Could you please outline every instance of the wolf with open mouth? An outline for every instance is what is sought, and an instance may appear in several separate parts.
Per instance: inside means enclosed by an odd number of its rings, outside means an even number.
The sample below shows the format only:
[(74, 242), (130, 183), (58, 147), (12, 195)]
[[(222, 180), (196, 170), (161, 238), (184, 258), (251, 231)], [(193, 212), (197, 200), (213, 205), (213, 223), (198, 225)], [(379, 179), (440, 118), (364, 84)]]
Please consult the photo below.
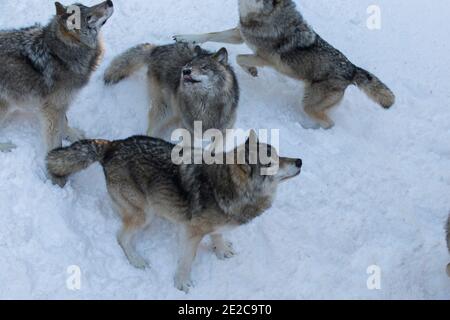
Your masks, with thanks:
[(235, 73), (228, 62), (228, 52), (224, 47), (215, 53), (211, 53), (197, 46), (179, 43), (155, 47), (149, 44), (144, 44), (130, 49), (115, 59), (105, 73), (105, 84), (114, 84), (129, 76), (143, 66), (148, 68), (148, 82), (152, 105), (149, 115), (149, 128), (148, 132), (150, 136), (162, 138), (168, 140), (167, 132), (180, 128), (194, 132), (194, 122), (200, 121), (204, 130), (215, 129), (220, 130), (225, 133), (226, 129), (232, 129), (236, 120), (236, 115), (239, 98), (239, 88)]

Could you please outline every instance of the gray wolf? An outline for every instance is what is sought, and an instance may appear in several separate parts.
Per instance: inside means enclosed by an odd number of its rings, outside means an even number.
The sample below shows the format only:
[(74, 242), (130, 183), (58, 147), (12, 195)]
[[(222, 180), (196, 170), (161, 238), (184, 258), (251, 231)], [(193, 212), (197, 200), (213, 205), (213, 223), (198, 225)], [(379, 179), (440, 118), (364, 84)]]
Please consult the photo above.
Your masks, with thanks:
[(239, 99), (239, 86), (234, 72), (228, 61), (228, 52), (224, 47), (215, 53), (208, 52), (199, 47), (186, 44), (174, 44), (156, 47), (149, 44), (143, 44), (130, 49), (115, 59), (106, 71), (104, 79), (108, 85), (117, 83), (142, 67), (147, 67), (149, 92), (152, 102), (149, 117), (149, 126), (148, 135), (153, 137), (166, 138), (165, 133), (174, 128), (184, 128), (193, 132), (195, 121), (201, 121), (204, 130), (215, 129), (221, 130), (232, 129), (236, 120), (236, 115)]
[(281, 73), (295, 79), (305, 81), (305, 94), (303, 102), (305, 112), (323, 128), (328, 129), (335, 125), (327, 114), (330, 109), (340, 103), (348, 86), (354, 84), (364, 91), (370, 98), (386, 109), (390, 108), (395, 102), (395, 97), (392, 91), (376, 77), (367, 71), (354, 65), (340, 52), (319, 36), (307, 23), (292, 0), (239, 0), (240, 22), (237, 28), (225, 31), (198, 35), (178, 35), (173, 38), (179, 42), (202, 43), (210, 41), (237, 44), (246, 43), (255, 53), (237, 56), (237, 63), (253, 77), (258, 75), (257, 67), (269, 66)]
[[(42, 122), (43, 134), (48, 151), (61, 146), (64, 137), (73, 142), (82, 138), (82, 133), (69, 127), (66, 113), (72, 100), (79, 90), (87, 84), (91, 75), (99, 63), (103, 53), (103, 47), (100, 38), (100, 30), (113, 13), (113, 3), (109, 0), (92, 7), (76, 4), (80, 11), (79, 26), (75, 28), (70, 27), (69, 20), (72, 16), (68, 7), (56, 2), (56, 14), (46, 26), (37, 25), (23, 29), (7, 31), (0, 31), (0, 126), (12, 109), (16, 107), (25, 108), (25, 105), (35, 105)], [(11, 145), (2, 144), (3, 149), (10, 149)]]
[[(137, 268), (146, 268), (149, 263), (135, 250), (134, 243), (136, 236), (150, 224), (155, 216), (164, 217), (179, 226), (181, 231), (179, 235), (181, 254), (175, 278), (175, 287), (187, 293), (192, 286), (191, 269), (199, 245), (203, 238), (210, 234), (215, 253), (220, 260), (234, 256), (233, 246), (223, 238), (222, 232), (251, 222), (272, 206), (279, 184), (300, 174), (302, 163), (301, 159), (280, 158), (274, 147), (258, 142), (256, 135), (253, 131), (246, 143), (232, 151), (228, 156), (243, 159), (242, 164), (216, 165), (191, 165), (185, 164), (175, 165), (171, 158), (174, 145), (156, 138), (138, 136), (120, 141), (88, 140), (78, 142), (69, 147), (57, 149), (49, 153), (47, 160), (47, 167), (49, 172), (59, 178), (64, 178), (86, 168), (94, 162), (100, 162), (104, 170), (108, 192), (123, 222), (123, 226), (118, 235), (118, 241), (130, 263)], [(252, 158), (258, 159), (261, 148), (267, 148), (267, 155), (280, 166), (276, 175), (261, 175), (262, 169), (266, 167), (259, 161), (251, 162)]]

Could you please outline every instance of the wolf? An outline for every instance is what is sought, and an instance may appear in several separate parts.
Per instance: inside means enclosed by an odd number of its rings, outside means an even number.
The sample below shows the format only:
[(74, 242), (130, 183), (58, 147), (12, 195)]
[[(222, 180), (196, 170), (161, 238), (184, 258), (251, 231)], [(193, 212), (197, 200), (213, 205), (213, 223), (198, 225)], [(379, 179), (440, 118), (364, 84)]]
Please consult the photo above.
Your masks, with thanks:
[[(135, 250), (134, 241), (137, 235), (147, 228), (155, 216), (162, 216), (180, 227), (179, 237), (181, 253), (175, 278), (175, 287), (187, 293), (192, 286), (191, 269), (199, 245), (203, 238), (209, 235), (212, 240), (215, 253), (220, 260), (234, 256), (233, 245), (225, 240), (222, 233), (226, 230), (247, 224), (262, 214), (272, 206), (279, 184), (300, 174), (303, 160), (279, 157), (275, 148), (259, 142), (254, 131), (244, 145), (238, 147), (226, 155), (234, 159), (242, 159), (229, 164), (184, 164), (176, 165), (172, 159), (173, 144), (156, 138), (137, 136), (122, 141), (86, 140), (78, 142), (69, 147), (57, 149), (49, 153), (47, 160), (48, 171), (57, 177), (65, 178), (99, 161), (103, 167), (109, 194), (123, 222), (122, 230), (118, 233), (118, 241), (130, 263), (137, 268), (147, 268), (149, 263)], [(279, 170), (272, 175), (264, 175), (262, 170), (269, 166), (258, 160), (261, 150), (266, 150), (270, 160), (277, 163)]]
[(236, 28), (222, 32), (218, 32), (198, 35), (176, 35), (173, 39), (179, 42), (186, 42), (199, 44), (210, 41), (237, 44), (245, 43), (253, 50), (254, 54), (239, 55), (236, 62), (248, 73), (254, 77), (258, 76), (258, 67), (269, 66), (281, 73), (297, 80), (305, 81), (305, 93), (303, 101), (305, 113), (315, 121), (321, 128), (328, 129), (333, 127), (334, 123), (327, 114), (329, 110), (340, 103), (348, 86), (354, 84), (364, 91), (370, 98), (387, 110), (395, 104), (395, 96), (391, 90), (374, 75), (350, 62), (346, 56), (320, 37), (305, 20), (292, 0), (239, 0), (240, 23)]
[[(113, 14), (114, 8), (113, 2), (109, 0), (91, 7), (78, 4), (67, 7), (56, 1), (56, 14), (46, 26), (37, 25), (17, 30), (5, 31), (0, 31), (0, 126), (12, 109), (19, 106), (23, 109), (27, 105), (35, 105), (41, 119), (47, 152), (61, 146), (64, 138), (74, 142), (82, 138), (82, 133), (69, 127), (66, 113), (73, 98), (88, 82), (91, 75), (101, 60), (103, 53), (103, 47), (100, 35), (101, 28)], [(14, 145), (2, 144), (0, 148), (5, 149), (11, 149)]]
[(198, 46), (180, 43), (160, 46), (154, 46), (150, 44), (142, 44), (130, 49), (112, 61), (105, 73), (104, 81), (108, 85), (115, 84), (127, 77), (142, 67), (147, 67), (148, 86), (152, 104), (149, 114), (149, 126), (148, 135), (161, 138), (167, 137), (165, 133), (172, 128), (184, 128), (194, 133), (194, 121), (201, 121), (204, 131), (211, 129), (217, 129), (225, 132), (226, 129), (232, 129), (236, 120), (236, 116), (239, 100), (239, 85), (233, 69), (228, 62), (228, 52), (224, 47), (215, 53), (211, 53)]

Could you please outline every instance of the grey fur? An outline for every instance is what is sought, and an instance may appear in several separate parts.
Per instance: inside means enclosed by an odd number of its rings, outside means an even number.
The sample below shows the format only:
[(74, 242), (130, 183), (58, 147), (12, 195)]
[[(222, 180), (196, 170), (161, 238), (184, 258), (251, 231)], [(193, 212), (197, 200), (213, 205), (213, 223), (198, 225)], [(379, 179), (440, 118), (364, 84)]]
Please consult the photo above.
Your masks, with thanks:
[[(214, 129), (222, 130), (230, 129), (234, 126), (239, 99), (239, 87), (234, 71), (228, 63), (228, 53), (224, 48), (215, 53), (208, 52), (200, 48), (185, 44), (174, 44), (155, 47), (148, 44), (144, 44), (131, 49), (115, 59), (105, 73), (105, 84), (113, 84), (127, 77), (145, 64), (148, 68), (149, 91), (152, 101), (152, 105), (149, 115), (149, 135), (157, 137), (165, 138), (164, 132), (170, 127), (182, 127), (194, 132), (194, 121), (201, 121), (203, 125), (203, 130)], [(183, 75), (183, 72), (190, 72), (190, 75)]]
[(245, 43), (254, 51), (254, 55), (240, 55), (237, 59), (238, 64), (246, 71), (253, 76), (258, 76), (257, 67), (269, 66), (288, 76), (306, 83), (304, 106), (305, 112), (314, 119), (324, 128), (331, 128), (335, 123), (328, 117), (327, 111), (338, 104), (343, 98), (346, 89), (350, 84), (355, 84), (360, 88), (372, 99), (385, 108), (390, 108), (395, 102), (395, 97), (391, 90), (372, 74), (354, 65), (340, 52), (323, 39), (310, 27), (296, 8), (296, 4), (291, 0), (239, 0), (240, 14), (240, 24), (238, 28), (222, 32), (199, 35), (182, 35), (174, 37), (175, 41), (201, 43), (208, 41), (236, 43)]
[(69, 31), (67, 21), (70, 16), (63, 5), (56, 3), (57, 13), (45, 27), (38, 25), (18, 30), (6, 31), (0, 31), (0, 124), (7, 116), (11, 108), (20, 106), (27, 102), (31, 102), (38, 105), (38, 110), (41, 117), (46, 146), (48, 150), (61, 146), (63, 138), (67, 138), (72, 141), (76, 141), (83, 135), (79, 132), (70, 128), (67, 123), (66, 113), (72, 100), (79, 90), (87, 84), (92, 73), (96, 68), (101, 59), (103, 51), (102, 43), (99, 38), (100, 28), (113, 13), (113, 2), (107, 1), (96, 6), (88, 7), (78, 4), (81, 10), (81, 29)]
[(105, 73), (104, 78), (105, 84), (110, 85), (116, 84), (126, 78), (130, 76), (141, 68), (142, 68), (148, 65), (150, 56), (155, 46), (145, 43), (129, 49), (122, 54), (115, 58), (107, 69)]
[[(155, 138), (137, 136), (121, 141), (87, 140), (76, 143), (70, 147), (58, 149), (49, 153), (47, 160), (49, 172), (60, 178), (64, 178), (87, 167), (91, 163), (99, 161), (103, 167), (109, 194), (123, 220), (123, 227), (117, 238), (132, 266), (144, 268), (149, 265), (137, 252), (133, 244), (135, 237), (148, 226), (155, 215), (161, 216), (181, 226), (180, 241), (182, 252), (174, 283), (178, 289), (188, 292), (192, 284), (190, 279), (191, 267), (200, 241), (207, 235), (211, 235), (216, 255), (221, 259), (233, 256), (232, 246), (223, 239), (222, 230), (240, 226), (250, 222), (272, 206), (278, 185), (282, 182), (300, 174), (302, 164), (300, 159), (279, 158), (274, 148), (268, 146), (270, 157), (279, 159), (280, 169), (276, 175), (270, 176), (261, 175), (262, 164), (248, 165), (251, 153), (250, 141), (258, 142), (253, 138), (249, 139), (244, 147), (239, 147), (231, 153), (235, 157), (245, 156), (246, 162), (240, 165), (175, 165), (171, 158), (174, 145)], [(267, 145), (258, 144), (259, 148)]]

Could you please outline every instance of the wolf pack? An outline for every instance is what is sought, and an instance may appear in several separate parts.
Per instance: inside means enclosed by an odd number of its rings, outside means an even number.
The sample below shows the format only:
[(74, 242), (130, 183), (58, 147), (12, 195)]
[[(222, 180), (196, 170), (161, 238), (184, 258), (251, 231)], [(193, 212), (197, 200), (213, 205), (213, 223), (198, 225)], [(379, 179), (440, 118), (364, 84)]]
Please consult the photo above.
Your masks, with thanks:
[[(235, 29), (196, 35), (175, 35), (175, 43), (159, 46), (147, 43), (135, 46), (114, 59), (105, 71), (104, 84), (111, 87), (144, 67), (147, 71), (147, 83), (151, 105), (148, 115), (148, 134), (117, 141), (84, 138), (84, 132), (70, 127), (66, 114), (77, 93), (86, 86), (101, 61), (104, 52), (100, 30), (114, 13), (114, 3), (110, 0), (90, 7), (78, 3), (69, 7), (55, 2), (56, 13), (46, 26), (37, 25), (17, 30), (0, 31), (0, 127), (12, 110), (33, 106), (40, 119), (47, 154), (46, 161), (48, 178), (63, 188), (69, 177), (97, 162), (103, 167), (111, 203), (123, 222), (117, 241), (132, 266), (144, 269), (150, 265), (136, 249), (135, 244), (138, 235), (146, 230), (156, 216), (163, 217), (179, 226), (180, 255), (174, 281), (176, 288), (187, 293), (192, 289), (191, 270), (199, 245), (205, 237), (210, 236), (215, 255), (221, 260), (235, 256), (233, 245), (222, 236), (226, 231), (249, 223), (269, 209), (273, 204), (278, 186), (283, 182), (300, 175), (303, 163), (301, 159), (281, 157), (273, 146), (260, 141), (255, 131), (251, 130), (245, 143), (223, 152), (227, 157), (235, 160), (232, 164), (214, 163), (173, 163), (174, 145), (170, 140), (170, 133), (180, 127), (193, 133), (195, 123), (200, 122), (204, 131), (214, 129), (224, 133), (235, 126), (239, 111), (240, 87), (226, 48), (211, 52), (201, 47), (202, 43), (211, 42), (247, 45), (254, 53), (237, 55), (237, 65), (252, 77), (258, 77), (258, 68), (270, 67), (282, 74), (304, 83), (305, 91), (302, 105), (305, 113), (314, 125), (305, 129), (330, 129), (335, 125), (328, 112), (340, 103), (348, 86), (355, 85), (382, 108), (389, 109), (395, 104), (395, 95), (384, 83), (371, 73), (355, 65), (343, 54), (318, 35), (303, 17), (292, 0), (238, 0), (239, 24)], [(73, 6), (78, 8), (79, 24), (75, 29), (72, 24)], [(15, 148), (14, 144), (2, 140), (0, 151), (7, 152)], [(263, 172), (275, 162), (278, 170), (271, 175)], [(450, 251), (450, 217), (447, 226), (447, 243)], [(260, 160), (262, 153), (269, 157), (269, 162)], [(63, 140), (73, 144), (63, 148)], [(446, 270), (450, 277), (450, 264)]]

